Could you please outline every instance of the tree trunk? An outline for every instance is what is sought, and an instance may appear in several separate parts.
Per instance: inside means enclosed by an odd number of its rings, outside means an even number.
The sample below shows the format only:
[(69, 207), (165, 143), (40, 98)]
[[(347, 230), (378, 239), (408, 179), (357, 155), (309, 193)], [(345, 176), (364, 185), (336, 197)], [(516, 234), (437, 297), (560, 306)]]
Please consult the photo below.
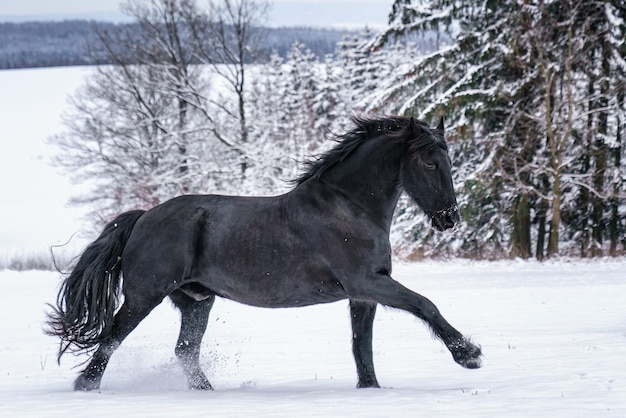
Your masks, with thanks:
[(580, 194), (581, 194), (579, 203), (580, 211), (578, 214), (580, 215), (580, 237), (579, 241), (580, 245), (580, 256), (584, 258), (588, 257), (590, 248), (590, 238), (588, 217), (584, 215), (588, 212), (589, 200), (589, 190), (585, 187), (580, 187)]
[[(609, 150), (606, 144), (606, 140), (608, 132), (608, 114), (606, 110), (608, 106), (609, 84), (610, 71), (609, 56), (609, 48), (603, 41), (601, 50), (602, 54), (602, 79), (600, 83), (600, 96), (598, 100), (598, 105), (600, 109), (598, 120), (598, 137), (595, 143), (595, 164), (593, 176), (593, 185), (596, 192), (604, 194), (605, 184), (605, 174), (607, 167), (608, 154)], [(592, 215), (593, 223), (593, 237), (592, 256), (601, 256), (605, 225), (604, 219), (605, 201), (605, 197), (594, 195), (593, 211)]]
[[(620, 204), (618, 196), (620, 192), (620, 184), (616, 181), (613, 187), (613, 195), (610, 200), (611, 216), (608, 224), (610, 243), (610, 256), (618, 256), (618, 244), (620, 240), (620, 234), (623, 247), (623, 250), (626, 250), (626, 235), (622, 220), (619, 213), (619, 204)], [(622, 132), (622, 128), (618, 117), (617, 142), (618, 146), (612, 150), (615, 168), (618, 173), (621, 172)], [(622, 102), (623, 100), (623, 93), (622, 95)]]
[[(622, 247), (622, 251), (626, 251), (626, 230), (623, 217), (619, 214), (620, 198), (619, 199), (620, 189), (624, 184), (620, 181), (614, 178), (613, 191), (613, 195), (610, 200), (611, 213), (611, 217), (608, 224), (610, 243), (610, 256), (618, 256), (618, 245), (621, 241)], [(623, 125), (625, 121), (621, 118), (623, 114), (618, 111), (616, 115), (617, 132), (616, 133), (616, 146), (612, 150), (613, 162), (614, 168), (617, 173), (622, 173), (621, 162), (621, 158), (623, 147)], [(626, 83), (623, 81), (616, 86), (617, 108), (624, 110), (626, 102)], [(626, 49), (622, 51), (626, 54)]]
[(559, 231), (561, 212), (561, 199), (560, 176), (555, 174), (553, 186), (552, 211), (552, 217), (550, 223), (550, 228), (548, 244), (548, 258), (559, 254)]
[(538, 224), (538, 232), (535, 256), (537, 260), (542, 261), (544, 258), (545, 241), (546, 231), (546, 218), (547, 204), (545, 200), (541, 198), (539, 205), (539, 209), (537, 214)]
[[(593, 195), (592, 228), (592, 234), (591, 257), (602, 256), (602, 248), (604, 232), (604, 217), (605, 201), (602, 196)], [(604, 183), (605, 173), (607, 166), (608, 148), (602, 139), (596, 142), (595, 152), (595, 165), (593, 175), (593, 186), (596, 191), (602, 193), (604, 190)]]
[(527, 193), (523, 193), (515, 198), (513, 204), (513, 227), (511, 239), (512, 243), (510, 257), (518, 257), (526, 259), (530, 257), (531, 253), (530, 230), (530, 211), (529, 198)]

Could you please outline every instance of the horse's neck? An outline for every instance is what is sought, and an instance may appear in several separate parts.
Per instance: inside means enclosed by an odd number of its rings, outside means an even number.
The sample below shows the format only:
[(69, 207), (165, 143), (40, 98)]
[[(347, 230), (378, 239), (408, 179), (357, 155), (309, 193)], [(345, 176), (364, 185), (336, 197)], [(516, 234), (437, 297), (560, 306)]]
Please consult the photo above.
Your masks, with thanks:
[(395, 151), (389, 146), (384, 149), (380, 147), (372, 139), (372, 143), (364, 143), (343, 161), (337, 164), (326, 172), (319, 187), (329, 187), (338, 195), (350, 203), (359, 212), (358, 216), (369, 214), (372, 219), (383, 224), (388, 229), (401, 191), (400, 186), (400, 169), (401, 153)]

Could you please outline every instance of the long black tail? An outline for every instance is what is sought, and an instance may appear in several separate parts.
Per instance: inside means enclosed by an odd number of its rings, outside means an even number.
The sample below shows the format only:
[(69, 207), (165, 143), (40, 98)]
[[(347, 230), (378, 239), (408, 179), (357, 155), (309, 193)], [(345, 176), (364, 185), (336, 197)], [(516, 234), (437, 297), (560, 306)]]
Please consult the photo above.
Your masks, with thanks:
[(58, 359), (66, 352), (89, 352), (96, 349), (100, 343), (110, 336), (115, 312), (118, 306), (121, 286), (121, 255), (136, 222), (145, 211), (136, 210), (123, 213), (107, 225), (99, 237), (85, 249), (72, 271), (63, 281), (58, 295), (56, 305), (48, 315), (47, 327), (44, 331), (48, 334), (61, 337)]

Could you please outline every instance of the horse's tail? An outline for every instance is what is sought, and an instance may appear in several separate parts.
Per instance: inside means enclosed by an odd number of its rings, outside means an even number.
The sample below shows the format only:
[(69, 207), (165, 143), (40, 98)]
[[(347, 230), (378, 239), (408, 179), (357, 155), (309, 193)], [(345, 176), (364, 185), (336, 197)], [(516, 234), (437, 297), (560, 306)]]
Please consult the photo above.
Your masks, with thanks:
[(137, 210), (123, 213), (106, 226), (100, 236), (84, 250), (73, 269), (63, 281), (58, 294), (56, 305), (48, 315), (46, 334), (61, 337), (58, 359), (67, 351), (74, 352), (89, 352), (97, 348), (99, 344), (110, 336), (114, 315), (118, 305), (121, 287), (121, 255), (136, 222), (145, 211)]

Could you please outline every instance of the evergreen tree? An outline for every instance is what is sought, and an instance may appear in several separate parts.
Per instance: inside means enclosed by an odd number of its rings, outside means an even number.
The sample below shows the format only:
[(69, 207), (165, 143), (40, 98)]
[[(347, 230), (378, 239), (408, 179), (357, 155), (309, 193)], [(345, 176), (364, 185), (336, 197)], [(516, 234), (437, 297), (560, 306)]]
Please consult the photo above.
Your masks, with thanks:
[(453, 235), (432, 235), (423, 223), (414, 223), (412, 234), (420, 237), (420, 245), (435, 251), (445, 248), (455, 240), (454, 247), (459, 253), (479, 253), (486, 257), (497, 255), (506, 246), (502, 212), (506, 200), (512, 198), (504, 193), (502, 178), (495, 172), (496, 146), (500, 140), (505, 116), (500, 110), (496, 92), (503, 89), (504, 80), (497, 76), (502, 73), (509, 42), (506, 17), (514, 2), (438, 1), (395, 1), (390, 18), (390, 26), (372, 42), (372, 46), (388, 45), (398, 39), (405, 39), (412, 34), (424, 36), (433, 30), (440, 35), (436, 50), (417, 57), (408, 65), (400, 66), (391, 84), (383, 86), (387, 93), (382, 108), (394, 112), (411, 114), (427, 122), (434, 122), (440, 117), (445, 117), (452, 158), (455, 165), (455, 183), (458, 189), (459, 205), (466, 223)]
[(287, 66), (280, 56), (273, 54), (270, 59), (268, 64), (260, 65), (255, 69), (249, 102), (250, 106), (249, 111), (251, 119), (256, 121), (251, 125), (249, 145), (247, 153), (253, 163), (249, 166), (250, 174), (249, 178), (256, 180), (246, 183), (246, 189), (256, 193), (274, 193), (286, 190), (289, 180), (295, 177), (295, 171), (296, 163), (291, 155), (292, 147), (289, 136), (291, 116), (283, 102), (289, 90), (289, 84), (286, 76)]
[[(577, 162), (580, 176), (590, 178), (591, 187), (581, 187), (576, 190), (576, 197), (567, 208), (568, 224), (571, 229), (570, 234), (575, 240), (582, 256), (594, 256), (606, 254), (616, 255), (619, 247), (623, 248), (624, 226), (624, 185), (624, 169), (621, 164), (624, 118), (623, 91), (626, 75), (623, 63), (626, 51), (624, 47), (626, 7), (619, 1), (592, 1), (581, 4), (576, 17), (578, 34), (584, 44), (579, 67), (586, 87), (586, 97), (581, 108), (586, 116), (584, 130), (581, 135), (580, 141), (584, 151)], [(608, 248), (602, 243), (609, 241)]]
[[(614, 86), (623, 85), (623, 75), (616, 69), (623, 58), (612, 45), (623, 45), (616, 36), (623, 35), (623, 8), (614, 1), (587, 2), (572, 0), (541, 2), (448, 0), (422, 1), (399, 0), (394, 2), (389, 27), (373, 41), (373, 45), (384, 45), (410, 33), (424, 33), (433, 29), (446, 35), (436, 51), (417, 58), (409, 70), (403, 69), (387, 89), (386, 106), (428, 120), (444, 114), (451, 129), (453, 160), (456, 164), (461, 210), (467, 223), (454, 237), (462, 237), (456, 248), (467, 249), (478, 243), (473, 252), (497, 254), (506, 249), (514, 256), (529, 257), (532, 253), (531, 241), (536, 240), (536, 257), (558, 254), (563, 229), (580, 217), (567, 212), (566, 223), (561, 222), (562, 212), (571, 206), (576, 191), (593, 195), (587, 205), (592, 216), (591, 235), (599, 242), (608, 213), (616, 213), (613, 236), (619, 237), (620, 209), (624, 205), (619, 180), (610, 187), (613, 199), (607, 199), (607, 157), (609, 153), (606, 138), (610, 129), (607, 120), (612, 108), (616, 119), (624, 113), (611, 104), (609, 97), (619, 97)], [(453, 238), (438, 235), (433, 237), (417, 225), (422, 245), (437, 247)], [(593, 84), (597, 97), (592, 99), (583, 73), (590, 68), (600, 68), (602, 73)], [(595, 135), (591, 153), (585, 154), (581, 138)], [(590, 172), (585, 177), (574, 162), (586, 160)], [(591, 99), (598, 111), (584, 107)], [(615, 180), (623, 177), (619, 170), (613, 170)], [(594, 115), (585, 127), (585, 115)]]
[(317, 151), (324, 139), (324, 120), (328, 117), (332, 117), (337, 102), (336, 91), (331, 84), (324, 84), (329, 75), (309, 49), (299, 42), (294, 42), (285, 61), (273, 54), (270, 64), (262, 67), (254, 86), (251, 113), (256, 120), (261, 122), (254, 128), (250, 151), (257, 156), (261, 149), (266, 158), (256, 158), (255, 172), (263, 176), (263, 171), (273, 173), (266, 182), (270, 189), (276, 190), (276, 186), (284, 188), (289, 185), (289, 181), (296, 178), (301, 164)]

